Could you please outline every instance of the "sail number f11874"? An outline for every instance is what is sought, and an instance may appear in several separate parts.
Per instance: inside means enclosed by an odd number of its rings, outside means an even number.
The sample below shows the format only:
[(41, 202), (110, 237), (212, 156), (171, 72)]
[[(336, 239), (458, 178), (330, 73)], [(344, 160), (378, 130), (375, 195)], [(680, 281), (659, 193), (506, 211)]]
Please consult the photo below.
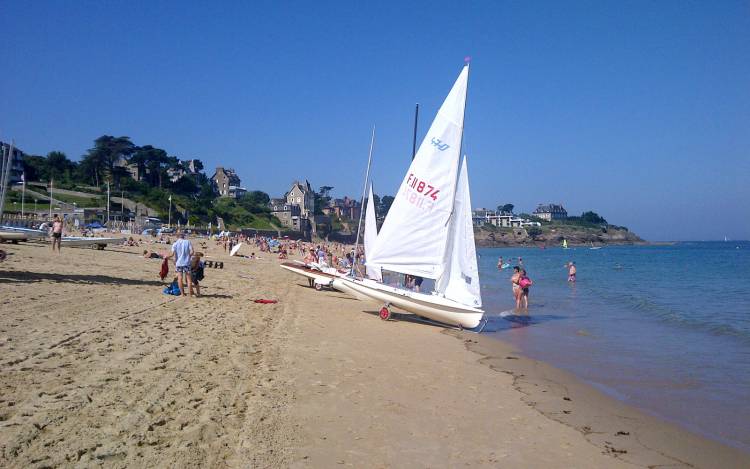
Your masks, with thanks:
[(435, 202), (438, 200), (438, 195), (440, 191), (433, 186), (424, 181), (419, 180), (414, 174), (410, 173), (403, 191), (403, 195), (409, 203), (424, 211), (431, 212), (434, 207)]
[(407, 180), (407, 186), (413, 189), (418, 193), (425, 197), (429, 197), (433, 200), (437, 200), (440, 191), (433, 186), (429, 184), (424, 181), (420, 180), (412, 173), (410, 173)]

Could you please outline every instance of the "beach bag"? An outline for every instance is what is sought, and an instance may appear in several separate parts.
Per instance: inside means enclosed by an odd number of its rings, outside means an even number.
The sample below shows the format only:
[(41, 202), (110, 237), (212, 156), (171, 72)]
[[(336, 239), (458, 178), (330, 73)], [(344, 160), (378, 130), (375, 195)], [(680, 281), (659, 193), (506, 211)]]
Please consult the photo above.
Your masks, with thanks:
[(176, 296), (180, 296), (181, 294), (177, 281), (173, 281), (170, 285), (164, 288), (163, 293)]
[(165, 279), (169, 272), (169, 266), (168, 259), (164, 259), (164, 260), (161, 266), (160, 274), (159, 274), (162, 281)]

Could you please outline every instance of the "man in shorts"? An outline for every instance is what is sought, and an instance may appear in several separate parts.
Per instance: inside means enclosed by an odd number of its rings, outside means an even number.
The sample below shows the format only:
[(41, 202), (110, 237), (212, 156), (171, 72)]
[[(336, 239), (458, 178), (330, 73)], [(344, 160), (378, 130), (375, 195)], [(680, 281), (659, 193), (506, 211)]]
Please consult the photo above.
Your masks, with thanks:
[(58, 253), (60, 253), (61, 243), (61, 239), (63, 231), (63, 223), (57, 214), (55, 214), (51, 229), (52, 237), (52, 247), (53, 253), (55, 250), (56, 245)]
[(179, 289), (182, 295), (186, 296), (184, 284), (187, 283), (188, 296), (192, 296), (191, 259), (194, 253), (191, 242), (185, 238), (184, 232), (180, 232), (177, 240), (172, 246), (171, 252), (165, 256), (165, 260), (174, 257)]

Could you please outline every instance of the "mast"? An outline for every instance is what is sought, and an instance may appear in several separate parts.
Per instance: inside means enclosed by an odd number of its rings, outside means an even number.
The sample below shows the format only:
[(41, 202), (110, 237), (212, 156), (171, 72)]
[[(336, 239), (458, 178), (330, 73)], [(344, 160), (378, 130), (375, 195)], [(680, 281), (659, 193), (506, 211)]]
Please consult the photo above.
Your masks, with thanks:
[[(356, 238), (355, 245), (354, 255), (352, 259), (353, 264), (356, 259), (360, 236), (363, 214), (364, 216), (364, 202), (366, 195), (368, 185), (372, 154), (373, 153), (375, 136), (375, 126), (373, 125), (371, 137), (371, 142), (368, 155), (368, 161), (366, 171), (366, 175), (362, 194), (360, 210), (360, 214)], [(354, 266), (352, 264), (351, 275), (354, 276)], [(372, 204), (372, 201), (368, 202)]]
[(25, 172), (22, 172), (22, 194), (21, 215), (22, 219), (24, 216), (25, 193), (26, 182), (25, 179)]
[[(466, 91), (464, 95), (464, 111), (462, 116), (461, 129), (461, 135), (459, 147), (459, 157), (457, 163), (457, 168), (460, 169), (456, 171), (456, 179), (454, 182), (454, 202), (455, 200), (455, 195), (459, 176), (460, 178), (461, 156), (463, 153), (463, 144), (465, 129), (465, 125), (466, 107), (468, 100), (469, 77), (471, 57), (467, 56), (464, 59), (467, 69)], [(453, 218), (454, 212), (453, 208), (446, 222), (446, 226), (450, 223)]]
[(416, 150), (417, 130), (418, 123), (419, 107), (419, 103), (416, 103), (415, 113), (414, 124), (413, 139), (412, 160), (412, 162), (416, 154)]
[(49, 196), (49, 220), (52, 220), (52, 215), (53, 195), (53, 180), (51, 177), (50, 181)]
[(7, 189), (7, 182), (10, 166), (12, 162), (13, 146), (13, 142), (11, 142), (6, 153), (4, 145), (2, 149), (2, 155), (0, 155), (0, 160), (2, 160), (2, 165), (0, 165), (0, 221), (4, 212), (4, 206)]

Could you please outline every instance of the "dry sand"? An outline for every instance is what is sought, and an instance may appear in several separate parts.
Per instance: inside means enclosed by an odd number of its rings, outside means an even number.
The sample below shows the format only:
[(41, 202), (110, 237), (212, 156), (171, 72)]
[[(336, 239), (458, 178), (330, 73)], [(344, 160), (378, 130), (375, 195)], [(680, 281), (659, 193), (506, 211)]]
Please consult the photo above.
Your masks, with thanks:
[[(601, 395), (563, 372), (521, 356), (500, 342), (410, 321), (406, 315), (385, 323), (376, 317), (375, 308), (334, 291), (316, 292), (302, 279), (277, 267), (278, 261), (267, 255), (261, 261), (227, 257), (223, 250), (210, 245), (207, 259), (225, 261), (224, 269), (207, 269), (202, 299), (164, 296), (157, 274), (161, 261), (141, 258), (142, 248), (64, 249), (61, 256), (52, 254), (48, 247), (29, 244), (3, 247), (12, 254), (0, 270), (0, 467), (191, 467), (339, 467), (453, 467), (457, 466), (518, 467), (750, 467), (748, 456), (653, 419)], [(256, 298), (279, 299), (276, 305), (253, 304)]]

